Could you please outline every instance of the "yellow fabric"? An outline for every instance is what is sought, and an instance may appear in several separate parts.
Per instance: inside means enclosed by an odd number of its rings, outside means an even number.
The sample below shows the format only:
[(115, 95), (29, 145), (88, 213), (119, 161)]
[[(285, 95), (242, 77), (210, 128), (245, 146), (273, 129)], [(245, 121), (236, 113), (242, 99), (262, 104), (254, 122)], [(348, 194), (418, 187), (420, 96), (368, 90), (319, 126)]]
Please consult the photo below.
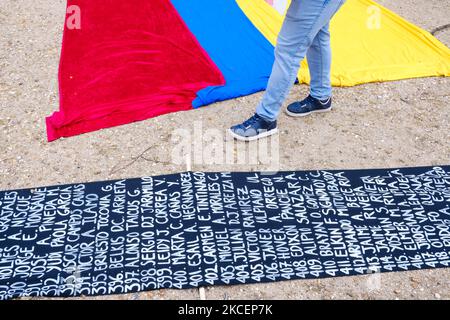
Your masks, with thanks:
[[(430, 76), (450, 76), (450, 49), (440, 42), (429, 33), (408, 22), (399, 16), (371, 0), (348, 0), (331, 21), (332, 47), (333, 52), (332, 73), (332, 85), (337, 86), (351, 86), (364, 83)], [(252, 22), (274, 46), (284, 18), (272, 7), (263, 0), (237, 0), (238, 4)], [(299, 81), (303, 83), (309, 83), (310, 78), (305, 58), (299, 72)]]

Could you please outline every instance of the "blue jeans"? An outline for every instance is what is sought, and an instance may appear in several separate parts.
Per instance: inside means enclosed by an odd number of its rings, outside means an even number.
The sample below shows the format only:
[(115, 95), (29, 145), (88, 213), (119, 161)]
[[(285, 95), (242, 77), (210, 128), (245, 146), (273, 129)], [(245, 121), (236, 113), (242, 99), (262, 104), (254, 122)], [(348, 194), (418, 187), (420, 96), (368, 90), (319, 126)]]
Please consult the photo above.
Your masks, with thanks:
[(330, 20), (346, 0), (292, 0), (278, 38), (275, 50), (275, 61), (265, 94), (255, 113), (268, 120), (275, 120), (278, 116), (282, 105), (295, 81), (301, 61), (307, 56), (311, 79), (310, 88), (310, 95), (320, 100), (330, 98), (332, 93), (330, 76), (331, 62), (331, 54), (329, 24)]

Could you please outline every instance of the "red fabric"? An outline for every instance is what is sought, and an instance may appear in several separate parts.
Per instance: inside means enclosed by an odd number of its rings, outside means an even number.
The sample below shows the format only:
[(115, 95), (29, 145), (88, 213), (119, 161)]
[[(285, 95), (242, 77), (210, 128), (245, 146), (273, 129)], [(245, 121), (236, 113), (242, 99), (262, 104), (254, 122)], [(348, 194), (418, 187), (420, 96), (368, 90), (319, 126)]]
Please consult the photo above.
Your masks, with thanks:
[[(187, 27), (169, 0), (68, 0), (68, 9), (73, 5), (80, 7), (81, 17), (81, 29), (75, 29), (65, 26), (59, 74), (60, 100), (60, 111), (46, 118), (48, 141), (140, 120), (171, 112), (191, 109), (191, 102), (195, 99), (197, 91), (212, 85), (223, 85), (225, 81), (220, 71), (201, 47)], [(73, 27), (73, 16), (71, 10), (67, 15)]]

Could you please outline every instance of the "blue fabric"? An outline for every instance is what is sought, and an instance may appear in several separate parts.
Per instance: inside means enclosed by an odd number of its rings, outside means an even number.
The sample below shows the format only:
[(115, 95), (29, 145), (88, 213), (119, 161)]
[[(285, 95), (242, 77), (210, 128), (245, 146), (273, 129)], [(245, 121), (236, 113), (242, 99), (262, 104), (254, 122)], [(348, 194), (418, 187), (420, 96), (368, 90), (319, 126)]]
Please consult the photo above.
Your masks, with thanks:
[(216, 102), (254, 93), (265, 89), (272, 70), (274, 59), (274, 48), (270, 43), (254, 26), (242, 11), (234, 0), (172, 0), (173, 4), (192, 32), (222, 72), (226, 81), (226, 85), (208, 87), (198, 92), (197, 97), (192, 104), (194, 108)]

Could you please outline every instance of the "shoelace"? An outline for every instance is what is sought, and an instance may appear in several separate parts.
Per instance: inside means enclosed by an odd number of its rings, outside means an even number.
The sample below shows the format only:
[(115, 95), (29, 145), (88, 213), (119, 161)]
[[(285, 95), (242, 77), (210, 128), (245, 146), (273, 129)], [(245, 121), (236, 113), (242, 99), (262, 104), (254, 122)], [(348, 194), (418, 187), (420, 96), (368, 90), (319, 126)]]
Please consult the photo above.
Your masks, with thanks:
[(256, 122), (258, 121), (259, 117), (256, 113), (255, 115), (254, 115), (250, 118), (247, 120), (243, 122), (243, 126), (246, 127), (248, 127), (252, 125)]
[(314, 104), (317, 100), (322, 105), (324, 105), (324, 103), (321, 103), (323, 102), (314, 98), (310, 95), (308, 95), (304, 101), (300, 106), (301, 108), (305, 108), (310, 109), (312, 105), (313, 107), (314, 105)]
[(308, 102), (314, 103), (315, 101), (315, 99), (311, 96), (310, 95), (306, 98), (305, 105), (307, 101)]

